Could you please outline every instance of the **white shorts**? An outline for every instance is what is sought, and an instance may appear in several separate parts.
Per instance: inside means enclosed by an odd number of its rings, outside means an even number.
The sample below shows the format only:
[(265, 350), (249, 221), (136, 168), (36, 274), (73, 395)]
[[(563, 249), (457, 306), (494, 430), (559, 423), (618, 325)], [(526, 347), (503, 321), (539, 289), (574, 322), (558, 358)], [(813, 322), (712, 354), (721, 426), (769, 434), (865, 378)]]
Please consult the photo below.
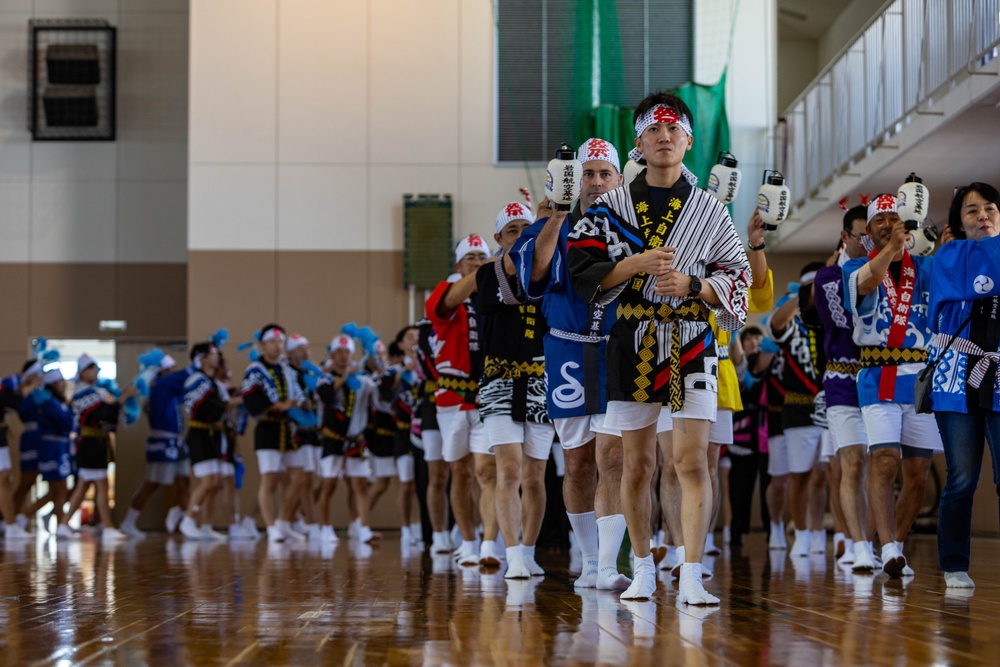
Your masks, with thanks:
[(311, 451), (312, 447), (300, 447), (299, 449), (285, 451), (282, 455), (282, 469), (287, 470), (293, 468), (301, 468), (304, 472), (309, 473), (314, 472), (314, 461), (313, 452)]
[(608, 426), (606, 413), (591, 416), (591, 427), (596, 434), (602, 434), (609, 435), (614, 437), (621, 438), (621, 429)]
[(867, 437), (861, 408), (851, 406), (829, 406), (827, 412), (828, 428), (834, 449), (838, 451), (843, 448), (851, 446), (862, 445), (867, 446)]
[(732, 468), (732, 461), (729, 455), (725, 453), (725, 455), (720, 456), (719, 463), (719, 468), (720, 470)]
[(345, 458), (341, 455), (330, 455), (321, 459), (320, 474), (323, 479), (338, 479), (343, 478), (345, 466)]
[(824, 463), (828, 462), (835, 453), (832, 437), (828, 429), (823, 429), (821, 434), (820, 447), (820, 455), (819, 460)]
[(170, 461), (161, 461), (157, 462), (146, 462), (145, 480), (154, 483), (162, 485), (173, 485), (179, 473), (179, 466), (178, 462)]
[(345, 457), (346, 476), (349, 478), (362, 478), (369, 479), (372, 475), (372, 471), (369, 459), (357, 457)]
[(603, 421), (603, 415), (585, 415), (581, 416), (554, 419), (552, 423), (559, 438), (560, 444), (563, 449), (573, 449), (578, 448), (594, 440), (597, 432), (595, 428), (595, 420)]
[(868, 440), (869, 449), (890, 444), (900, 444), (939, 453), (944, 450), (936, 420), (933, 414), (919, 414), (915, 412), (913, 404), (880, 403), (862, 407), (862, 413)]
[(667, 432), (671, 432), (673, 428), (672, 415), (669, 407), (663, 406), (657, 416), (657, 428), (656, 426), (657, 435)]
[(257, 460), (260, 474), (281, 473), (284, 469), (282, 464), (283, 454), (279, 450), (267, 449), (256, 450)]
[(202, 461), (193, 465), (193, 470), (195, 478), (202, 478), (211, 475), (217, 475), (221, 474), (221, 461), (218, 459), (210, 459), (208, 460)]
[(310, 462), (305, 466), (303, 466), (307, 472), (317, 473), (320, 469), (320, 463), (322, 456), (322, 446), (316, 445), (301, 445), (299, 451), (303, 452), (303, 456)]
[(235, 477), (235, 464), (230, 462), (220, 461), (219, 467), (220, 469), (220, 473), (222, 477)]
[[(639, 430), (657, 422), (661, 409), (667, 407), (660, 403), (638, 403), (626, 401), (608, 401), (606, 426), (623, 430)], [(684, 394), (684, 404), (680, 412), (671, 413), (672, 418), (702, 419), (712, 421), (716, 421), (718, 397), (716, 392), (687, 388)]]
[(784, 428), (784, 433), (787, 452), (788, 469), (790, 473), (806, 473), (811, 471), (819, 461), (823, 428), (816, 426)]
[(79, 480), (85, 482), (93, 482), (108, 479), (108, 471), (105, 469), (87, 469), (81, 468), (78, 472)]
[(414, 457), (410, 454), (406, 454), (395, 459), (397, 475), (400, 483), (410, 483), (415, 481), (415, 468)]
[(11, 468), (11, 461), (9, 447), (5, 446), (6, 447), (0, 447), (0, 472), (10, 470)]
[(451, 409), (443, 411), (439, 409), (437, 414), (442, 440), (442, 454), (445, 461), (451, 463), (462, 459), (469, 454), (490, 454), (490, 450), (484, 425), (480, 419), (478, 410), (469, 410)]
[(394, 457), (382, 457), (374, 456), (370, 458), (372, 462), (370, 469), (374, 478), (393, 478), (397, 476), (396, 461)]
[(729, 445), (733, 444), (733, 411), (729, 409), (718, 409), (716, 419), (711, 425), (709, 433), (709, 442), (721, 445)]
[(522, 454), (537, 460), (548, 460), (555, 435), (555, 430), (552, 424), (525, 422), (515, 422), (509, 415), (496, 415), (485, 418), (484, 424), (489, 442), (489, 453), (495, 453), (494, 448), (501, 445), (512, 444), (522, 444)]
[(789, 475), (789, 465), (787, 443), (786, 436), (782, 434), (768, 437), (768, 474), (772, 477), (779, 477)]
[(442, 461), (442, 435), (440, 430), (421, 431), (421, 437), (424, 453), (424, 458), (426, 462)]

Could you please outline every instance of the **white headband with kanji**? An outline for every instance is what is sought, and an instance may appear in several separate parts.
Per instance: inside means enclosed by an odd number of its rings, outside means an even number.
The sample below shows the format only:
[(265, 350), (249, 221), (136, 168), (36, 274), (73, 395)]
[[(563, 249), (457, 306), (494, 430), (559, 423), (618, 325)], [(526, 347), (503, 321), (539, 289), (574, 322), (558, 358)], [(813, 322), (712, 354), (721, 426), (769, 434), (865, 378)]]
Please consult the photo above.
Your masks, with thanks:
[(496, 218), (496, 233), (499, 235), (506, 225), (515, 220), (525, 220), (529, 222), (534, 222), (534, 216), (529, 208), (519, 202), (510, 202), (501, 209)]
[(281, 342), (285, 341), (286, 337), (283, 331), (275, 327), (272, 327), (262, 333), (260, 340), (262, 342), (266, 342), (272, 340), (277, 340)]
[[(671, 123), (680, 126), (688, 136), (693, 137), (693, 130), (689, 118), (668, 105), (658, 103), (642, 115), (636, 120), (635, 127), (636, 137), (640, 136), (649, 126), (659, 123)], [(699, 179), (682, 163), (682, 176), (694, 187)], [(629, 153), (629, 158), (638, 163), (644, 157), (638, 147), (632, 149)]]
[(474, 253), (481, 253), (485, 255), (490, 255), (490, 249), (485, 239), (481, 236), (476, 234), (472, 234), (463, 239), (457, 244), (455, 254), (456, 262), (460, 262), (467, 254)]
[(869, 222), (877, 215), (885, 213), (897, 213), (897, 201), (896, 197), (890, 194), (881, 194), (876, 199), (869, 203), (867, 213), (867, 221)]
[(615, 146), (609, 142), (599, 138), (590, 138), (579, 147), (577, 154), (578, 159), (581, 164), (585, 164), (590, 161), (597, 160), (602, 160), (610, 163), (615, 166), (616, 170), (620, 169), (619, 155)]

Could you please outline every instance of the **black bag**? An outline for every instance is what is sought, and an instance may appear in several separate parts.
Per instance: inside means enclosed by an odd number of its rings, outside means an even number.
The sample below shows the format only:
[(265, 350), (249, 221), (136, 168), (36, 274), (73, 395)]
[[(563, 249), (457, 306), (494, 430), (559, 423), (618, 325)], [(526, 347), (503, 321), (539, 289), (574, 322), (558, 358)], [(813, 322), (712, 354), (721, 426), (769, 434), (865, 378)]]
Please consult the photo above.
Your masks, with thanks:
[(925, 367), (919, 371), (916, 377), (914, 387), (914, 410), (920, 414), (932, 414), (931, 397), (933, 377), (937, 365), (951, 347), (961, 331), (968, 325), (971, 320), (975, 308), (974, 304), (969, 316), (949, 342), (948, 346), (941, 352), (936, 361), (927, 363)]

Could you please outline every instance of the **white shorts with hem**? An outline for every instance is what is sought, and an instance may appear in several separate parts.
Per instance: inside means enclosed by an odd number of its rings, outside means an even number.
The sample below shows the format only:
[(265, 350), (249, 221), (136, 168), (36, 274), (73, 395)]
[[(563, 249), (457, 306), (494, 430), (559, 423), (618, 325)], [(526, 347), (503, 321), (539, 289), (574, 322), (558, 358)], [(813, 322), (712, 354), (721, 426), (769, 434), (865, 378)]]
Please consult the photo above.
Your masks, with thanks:
[(235, 477), (235, 464), (230, 462), (220, 461), (219, 468), (220, 466), (220, 473), (222, 477)]
[(790, 471), (789, 466), (787, 443), (786, 436), (783, 434), (768, 437), (768, 474), (772, 477), (779, 477), (788, 475)]
[(299, 449), (293, 450), (286, 450), (282, 455), (281, 461), (283, 470), (287, 470), (293, 468), (301, 468), (304, 472), (309, 473), (314, 472), (313, 463), (313, 454), (311, 448), (300, 447)]
[(9, 446), (0, 447), (0, 472), (7, 471), (11, 469), (11, 460)]
[(407, 454), (395, 458), (395, 462), (397, 474), (400, 483), (410, 483), (415, 481), (415, 464), (413, 454)]
[(85, 482), (93, 482), (108, 479), (108, 473), (107, 469), (89, 469), (81, 468), (78, 472), (79, 480)]
[(515, 422), (509, 415), (493, 415), (485, 418), (484, 424), (489, 442), (489, 453), (495, 453), (494, 448), (501, 445), (512, 444), (522, 444), (522, 450), (523, 454), (537, 460), (548, 460), (555, 434), (555, 430), (552, 424), (528, 422)]
[(329, 455), (321, 459), (320, 475), (324, 479), (340, 479), (344, 477), (345, 462), (345, 457), (341, 455)]
[[(639, 430), (657, 422), (661, 411), (665, 406), (660, 403), (639, 403), (627, 401), (608, 401), (606, 424), (604, 425), (623, 430)], [(680, 412), (670, 412), (671, 419), (683, 418), (716, 421), (718, 409), (718, 397), (716, 392), (705, 390), (687, 388), (684, 394), (684, 403)]]
[(784, 433), (787, 450), (789, 473), (798, 474), (810, 472), (819, 461), (823, 428), (816, 426), (784, 428)]
[(204, 460), (193, 465), (193, 470), (195, 478), (202, 478), (211, 475), (221, 475), (221, 460), (217, 459)]
[(259, 472), (261, 475), (275, 473), (279, 473), (284, 470), (283, 463), (283, 455), (281, 451), (272, 449), (262, 449), (256, 450)]
[(844, 447), (862, 445), (867, 447), (868, 442), (861, 408), (852, 406), (828, 406), (827, 411), (828, 428), (833, 446), (838, 451)]
[(733, 411), (729, 409), (718, 409), (716, 419), (711, 425), (709, 432), (709, 442), (721, 445), (730, 445), (734, 443), (733, 433)]
[(372, 472), (370, 461), (366, 458), (356, 457), (345, 457), (345, 462), (346, 476), (349, 478), (371, 478)]
[(469, 454), (490, 454), (490, 450), (484, 425), (480, 419), (478, 410), (467, 410), (453, 409), (443, 410), (439, 409), (437, 414), (442, 440), (442, 455), (444, 460), (450, 463), (459, 461)]
[(943, 452), (943, 446), (936, 420), (933, 414), (919, 414), (914, 411), (914, 404), (880, 403), (866, 406), (861, 409), (870, 448), (874, 446), (896, 443), (934, 452)]
[(430, 462), (441, 461), (443, 458), (443, 452), (442, 448), (443, 444), (441, 430), (435, 429), (434, 430), (422, 431), (421, 436), (425, 461)]
[(145, 479), (146, 481), (162, 485), (173, 485), (179, 473), (179, 462), (171, 461), (146, 462)]
[(374, 478), (393, 478), (397, 476), (396, 461), (394, 457), (390, 456), (386, 457), (374, 456), (371, 459), (371, 473)]
[(583, 415), (573, 417), (557, 418), (552, 421), (555, 431), (559, 438), (560, 444), (563, 449), (573, 449), (582, 447), (596, 438), (595, 421), (599, 419), (603, 422), (603, 415)]

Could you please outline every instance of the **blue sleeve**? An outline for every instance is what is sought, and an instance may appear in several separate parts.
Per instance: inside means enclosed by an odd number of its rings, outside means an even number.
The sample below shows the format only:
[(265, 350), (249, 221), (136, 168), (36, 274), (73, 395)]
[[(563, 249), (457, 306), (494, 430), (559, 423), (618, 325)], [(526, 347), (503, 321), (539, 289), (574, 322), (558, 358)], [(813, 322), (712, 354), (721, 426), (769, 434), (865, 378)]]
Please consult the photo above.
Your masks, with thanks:
[(1000, 291), (1000, 257), (1000, 237), (990, 237), (978, 242), (966, 240), (957, 240), (947, 243), (938, 250), (935, 256), (931, 276), (929, 320), (934, 323), (943, 304), (949, 302), (973, 300), (996, 296)]
[(877, 306), (880, 293), (878, 288), (857, 299), (857, 272), (868, 262), (868, 258), (856, 258), (845, 263), (842, 270), (843, 274), (844, 306), (847, 311), (858, 317), (869, 315), (874, 312)]
[(49, 400), (39, 406), (39, 412), (51, 423), (57, 425), (62, 431), (68, 431), (72, 429), (73, 425), (73, 417), (72, 412), (59, 403), (53, 397)]
[(558, 282), (558, 276), (553, 275), (553, 270), (542, 281), (532, 282), (530, 278), (534, 259), (534, 252), (537, 238), (548, 219), (544, 218), (537, 221), (522, 232), (518, 240), (510, 251), (510, 257), (515, 266), (515, 270), (519, 281), (523, 287), (528, 298), (535, 301), (541, 300), (550, 284)]

